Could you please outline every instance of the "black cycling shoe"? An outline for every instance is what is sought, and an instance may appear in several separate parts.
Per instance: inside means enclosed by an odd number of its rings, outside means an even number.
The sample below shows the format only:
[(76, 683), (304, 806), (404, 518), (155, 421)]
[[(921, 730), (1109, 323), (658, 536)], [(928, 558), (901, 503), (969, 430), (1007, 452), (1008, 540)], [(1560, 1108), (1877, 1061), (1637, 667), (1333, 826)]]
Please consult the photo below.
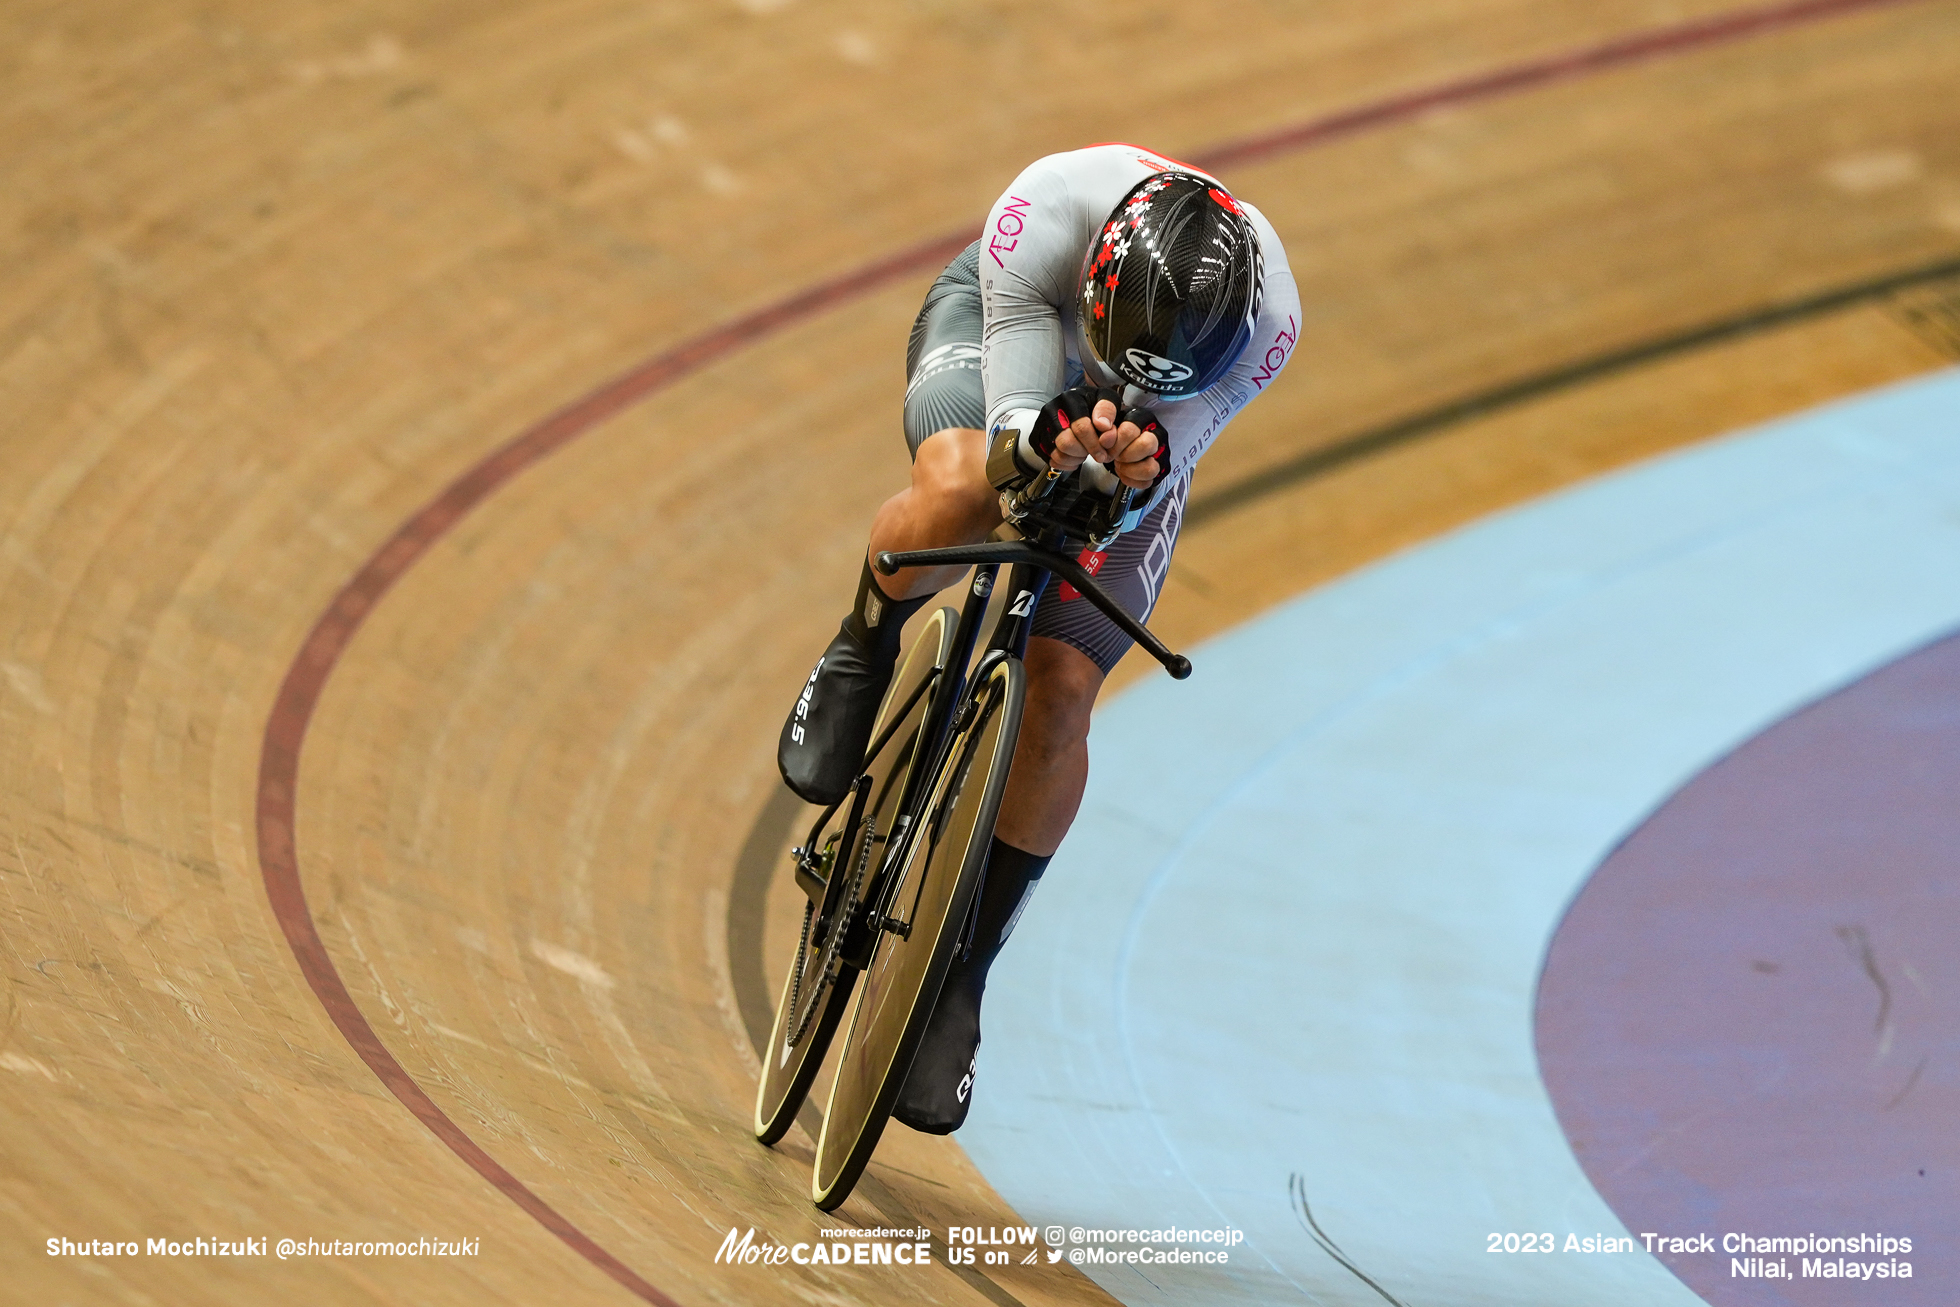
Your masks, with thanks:
[(782, 731), (778, 754), (779, 769), (787, 785), (806, 802), (827, 807), (843, 798), (859, 775), (879, 707), (894, 671), (905, 623), (931, 596), (897, 600), (883, 594), (867, 560), (864, 564), (853, 610), (810, 676)]
[(980, 1043), (979, 1012), (985, 984), (985, 967), (971, 961), (953, 964), (892, 1114), (895, 1119), (920, 1132), (942, 1135), (958, 1130), (967, 1117), (977, 1068), (977, 1050)]
[(852, 619), (848, 619), (816, 666), (786, 722), (779, 742), (778, 763), (783, 779), (798, 796), (811, 804), (830, 805), (843, 798), (859, 775), (878, 709), (893, 673), (894, 660), (875, 656), (852, 632)]
[(958, 1130), (968, 1115), (977, 1070), (977, 1050), (981, 1042), (980, 1011), (990, 967), (1005, 944), (1047, 866), (1050, 857), (1030, 854), (995, 837), (991, 843), (969, 952), (952, 963), (892, 1114), (900, 1122), (924, 1133), (945, 1134)]

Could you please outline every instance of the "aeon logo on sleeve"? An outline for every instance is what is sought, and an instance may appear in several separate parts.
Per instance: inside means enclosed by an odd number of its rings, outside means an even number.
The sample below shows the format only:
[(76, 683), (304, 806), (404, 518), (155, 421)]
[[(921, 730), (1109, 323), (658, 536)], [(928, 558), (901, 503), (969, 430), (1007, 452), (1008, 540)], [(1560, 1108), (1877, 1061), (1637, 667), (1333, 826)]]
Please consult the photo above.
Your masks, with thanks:
[(1124, 352), (1127, 361), (1151, 381), (1159, 383), (1175, 383), (1186, 379), (1193, 375), (1193, 369), (1132, 346)]
[(1284, 365), (1297, 341), (1297, 322), (1289, 315), (1286, 328), (1278, 331), (1263, 358), (1259, 370), (1251, 375), (1250, 379), (1256, 389), (1262, 389), (1278, 372)]
[(988, 252), (1000, 268), (1005, 266), (1000, 254), (1014, 251), (1018, 245), (1018, 238), (1025, 228), (1030, 201), (1017, 196), (1009, 195), (989, 237)]

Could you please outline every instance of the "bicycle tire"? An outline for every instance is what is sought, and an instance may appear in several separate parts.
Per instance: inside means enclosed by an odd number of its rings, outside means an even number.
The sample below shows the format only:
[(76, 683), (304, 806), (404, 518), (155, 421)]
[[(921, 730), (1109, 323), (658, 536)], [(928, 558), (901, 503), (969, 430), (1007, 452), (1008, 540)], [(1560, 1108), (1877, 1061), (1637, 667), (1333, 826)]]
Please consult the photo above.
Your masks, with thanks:
[(818, 1207), (829, 1212), (845, 1201), (867, 1165), (898, 1096), (957, 947), (983, 869), (1019, 731), (1025, 695), (1025, 673), (1020, 660), (1006, 656), (986, 666), (966, 698), (976, 706), (971, 719), (953, 738), (927, 792), (914, 840), (895, 882), (883, 888), (881, 910), (906, 920), (909, 930), (902, 935), (880, 928), (861, 982), (827, 1107), (813, 1171), (812, 1198)]
[[(803, 927), (782, 986), (758, 1084), (753, 1129), (759, 1141), (771, 1146), (786, 1134), (809, 1092), (849, 1000), (856, 971), (838, 957), (833, 932), (813, 941), (818, 920), (848, 921), (854, 908), (840, 901), (861, 893), (868, 878), (863, 865), (875, 858), (902, 792), (931, 695), (913, 696), (924, 679), (943, 670), (950, 654), (957, 614), (944, 606), (930, 614), (894, 676), (880, 709), (871, 740), (883, 735), (891, 714), (904, 707), (907, 716), (864, 769), (871, 785), (858, 826), (848, 827), (855, 805), (850, 797), (838, 804), (823, 829), (812, 837), (816, 848), (838, 842), (822, 911), (815, 901), (806, 902)], [(808, 1000), (817, 1010), (795, 1023), (792, 1009), (804, 1007), (802, 988), (814, 989)], [(802, 1026), (797, 1038), (785, 1038), (791, 1024)]]

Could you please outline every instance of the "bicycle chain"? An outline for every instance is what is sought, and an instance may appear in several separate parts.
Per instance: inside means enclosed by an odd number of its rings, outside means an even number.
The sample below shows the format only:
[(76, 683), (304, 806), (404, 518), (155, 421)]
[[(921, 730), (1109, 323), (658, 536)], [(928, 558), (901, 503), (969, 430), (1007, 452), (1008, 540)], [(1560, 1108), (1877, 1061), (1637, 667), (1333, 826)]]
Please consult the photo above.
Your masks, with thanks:
[[(855, 904), (875, 842), (875, 815), (866, 815), (859, 854), (837, 908), (838, 918), (832, 924), (822, 946), (817, 973), (816, 991), (807, 1010), (799, 1013), (798, 1002), (802, 992), (805, 967), (799, 965), (791, 984), (789, 1046), (793, 1047), (801, 1043), (819, 1006), (822, 990), (835, 980), (829, 974), (844, 936), (848, 933), (850, 906)], [(816, 915), (816, 904), (806, 902), (806, 912), (797, 956), (800, 962), (809, 946), (809, 939)]]
[(788, 1014), (789, 1023), (796, 1028), (786, 1032), (788, 1036), (787, 1045), (792, 1048), (799, 1042), (807, 1024), (807, 1018), (801, 1025), (797, 1024), (798, 1009), (797, 1005), (802, 985), (804, 955), (807, 948), (816, 907), (814, 903), (807, 901), (797, 953), (798, 965), (791, 979)]

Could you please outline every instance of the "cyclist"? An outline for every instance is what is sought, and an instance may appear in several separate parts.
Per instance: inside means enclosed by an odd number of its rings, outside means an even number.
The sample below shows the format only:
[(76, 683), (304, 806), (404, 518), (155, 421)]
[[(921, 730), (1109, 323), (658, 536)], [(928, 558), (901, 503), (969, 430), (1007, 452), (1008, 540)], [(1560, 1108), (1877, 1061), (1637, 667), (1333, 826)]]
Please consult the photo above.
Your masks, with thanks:
[[(853, 609), (811, 674), (782, 731), (778, 765), (793, 791), (815, 805), (838, 801), (855, 778), (910, 615), (964, 574), (964, 568), (912, 568), (881, 578), (868, 563), (877, 553), (979, 543), (1002, 521), (998, 490), (985, 473), (990, 436), (1017, 429), (1020, 470), (1027, 476), (1096, 462), (1139, 493), (1123, 533), (1102, 558), (1083, 560), (1124, 607), (1142, 621), (1156, 604), (1174, 547), (1193, 466), (1228, 422), (1275, 378), (1298, 338), (1299, 299), (1279, 239), (1263, 216), (1206, 173), (1131, 145), (1112, 143), (1049, 156), (1026, 168), (993, 206), (980, 239), (953, 260), (929, 290), (908, 342), (904, 428), (912, 459), (911, 483), (877, 512)], [(915, 1129), (940, 1134), (959, 1128), (970, 1105), (987, 971), (1074, 818), (1087, 778), (1089, 713), (1105, 677), (1132, 642), (1101, 612), (1052, 580), (1037, 606), (1026, 656), (1028, 694), (1021, 731), (989, 856), (971, 953), (951, 969), (893, 1115)]]

